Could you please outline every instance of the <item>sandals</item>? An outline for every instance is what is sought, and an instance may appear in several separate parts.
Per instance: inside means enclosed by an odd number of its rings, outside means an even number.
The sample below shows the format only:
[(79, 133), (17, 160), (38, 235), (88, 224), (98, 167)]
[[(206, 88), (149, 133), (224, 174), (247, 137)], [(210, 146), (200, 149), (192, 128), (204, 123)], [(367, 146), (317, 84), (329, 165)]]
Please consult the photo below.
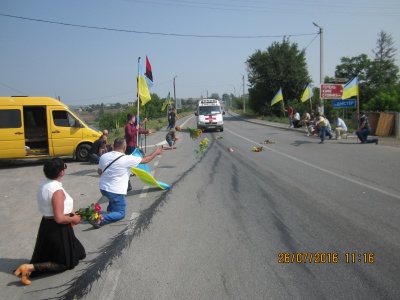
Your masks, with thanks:
[(101, 223), (100, 223), (102, 219), (100, 217), (100, 219), (95, 221), (93, 220), (88, 220), (88, 221), (95, 229), (99, 229), (101, 227)]

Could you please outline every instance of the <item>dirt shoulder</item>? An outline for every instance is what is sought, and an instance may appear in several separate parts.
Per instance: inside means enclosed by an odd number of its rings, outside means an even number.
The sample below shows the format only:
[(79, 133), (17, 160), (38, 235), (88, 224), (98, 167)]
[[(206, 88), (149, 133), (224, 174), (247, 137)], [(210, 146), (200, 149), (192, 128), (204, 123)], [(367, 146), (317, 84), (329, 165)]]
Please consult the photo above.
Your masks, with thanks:
[(399, 138), (391, 137), (377, 137), (379, 140), (379, 145), (388, 146), (393, 147), (400, 148), (400, 140)]

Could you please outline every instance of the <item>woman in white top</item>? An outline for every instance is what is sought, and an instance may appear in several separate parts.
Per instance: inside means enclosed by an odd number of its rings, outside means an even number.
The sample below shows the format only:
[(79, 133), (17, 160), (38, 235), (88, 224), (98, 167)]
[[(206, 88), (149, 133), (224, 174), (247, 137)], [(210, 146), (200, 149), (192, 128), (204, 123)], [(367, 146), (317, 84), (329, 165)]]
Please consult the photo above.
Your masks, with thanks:
[(62, 272), (69, 269), (73, 269), (80, 261), (86, 257), (85, 249), (80, 242), (75, 236), (72, 226), (81, 223), (81, 217), (74, 214), (73, 205), (73, 200), (66, 191), (62, 187), (61, 179), (66, 173), (67, 165), (59, 158), (53, 158), (45, 163), (43, 170), (47, 179), (43, 180), (40, 185), (37, 194), (37, 198), (39, 211), (43, 216), (40, 225), (34, 250), (30, 263), (21, 265), (14, 273), (17, 276), (21, 275), (23, 284), (28, 285), (32, 282), (28, 278), (34, 270), (36, 275), (43, 272)]

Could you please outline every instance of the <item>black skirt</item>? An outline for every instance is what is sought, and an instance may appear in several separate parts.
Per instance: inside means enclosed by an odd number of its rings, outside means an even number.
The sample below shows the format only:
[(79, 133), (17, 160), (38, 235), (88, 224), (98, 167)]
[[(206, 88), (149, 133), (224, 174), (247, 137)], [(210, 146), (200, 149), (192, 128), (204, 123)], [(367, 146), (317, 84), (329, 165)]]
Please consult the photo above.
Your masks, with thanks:
[(78, 264), (80, 260), (86, 258), (86, 253), (83, 246), (75, 236), (74, 231), (71, 224), (57, 224), (54, 219), (48, 219), (42, 218), (34, 250), (30, 264), (49, 262), (65, 265), (67, 269), (73, 269)]

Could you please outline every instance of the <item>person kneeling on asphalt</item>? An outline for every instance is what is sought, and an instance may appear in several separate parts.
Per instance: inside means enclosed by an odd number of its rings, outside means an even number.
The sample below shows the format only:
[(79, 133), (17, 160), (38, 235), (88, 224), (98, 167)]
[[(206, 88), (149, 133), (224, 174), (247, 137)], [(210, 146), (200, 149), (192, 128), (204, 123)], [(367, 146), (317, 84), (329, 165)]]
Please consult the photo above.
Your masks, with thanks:
[(369, 124), (368, 119), (364, 111), (361, 111), (359, 114), (359, 127), (357, 131), (356, 130), (356, 134), (360, 141), (360, 145), (361, 144), (373, 143), (378, 144), (378, 139), (367, 139), (368, 135), (372, 134), (371, 133), (370, 125)]
[(164, 146), (162, 147), (166, 149), (170, 149), (171, 150), (176, 148), (175, 145), (178, 140), (179, 140), (175, 135), (176, 130), (178, 132), (182, 131), (180, 130), (182, 129), (178, 126), (175, 126), (175, 131), (169, 131), (166, 136), (165, 138), (168, 144), (168, 146)]
[(101, 176), (99, 186), (101, 194), (107, 197), (109, 201), (107, 208), (107, 214), (102, 214), (97, 223), (91, 223), (95, 228), (99, 228), (103, 225), (123, 219), (126, 213), (126, 201), (125, 197), (128, 185), (128, 181), (131, 173), (131, 168), (139, 165), (140, 164), (147, 164), (156, 156), (164, 153), (163, 149), (157, 148), (149, 155), (142, 158), (136, 156), (124, 154), (127, 146), (125, 138), (116, 138), (113, 145), (113, 151), (103, 154), (100, 159), (98, 169), (98, 174)]
[(107, 145), (107, 136), (103, 134), (100, 138), (93, 143), (90, 149), (89, 154), (89, 158), (90, 164), (98, 164), (101, 156), (105, 153), (108, 152)]

